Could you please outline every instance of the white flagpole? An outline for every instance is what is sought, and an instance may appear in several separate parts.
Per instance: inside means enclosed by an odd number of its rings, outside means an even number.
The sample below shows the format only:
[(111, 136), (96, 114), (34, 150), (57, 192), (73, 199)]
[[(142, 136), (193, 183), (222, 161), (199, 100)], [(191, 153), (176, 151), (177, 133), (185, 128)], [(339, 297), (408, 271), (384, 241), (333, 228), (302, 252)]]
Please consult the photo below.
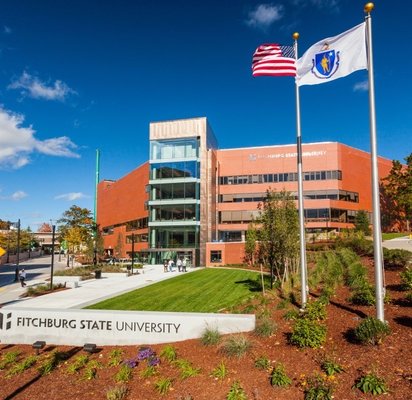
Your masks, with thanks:
[[(304, 214), (303, 191), (302, 155), (301, 130), (300, 105), (300, 98), (299, 87), (295, 80), (296, 102), (296, 113), (297, 135), (297, 158), (298, 180), (298, 206), (299, 216), (300, 238), (300, 253), (301, 275), (301, 303), (302, 308), (305, 308), (307, 301), (307, 274), (306, 251), (305, 237)], [(297, 41), (299, 37), (299, 33), (294, 33), (293, 36), (294, 41), (295, 59), (298, 60), (298, 45)]]
[(384, 323), (384, 302), (383, 271), (382, 242), (381, 225), (380, 204), (379, 193), (379, 180), (377, 160), (376, 118), (375, 109), (374, 75), (373, 66), (372, 30), (371, 12), (374, 7), (373, 3), (367, 3), (363, 9), (367, 14), (365, 18), (366, 22), (367, 48), (368, 54), (368, 73), (369, 81), (370, 129), (371, 151), (372, 188), (373, 218), (373, 231), (374, 253), (375, 275), (376, 309), (377, 318)]

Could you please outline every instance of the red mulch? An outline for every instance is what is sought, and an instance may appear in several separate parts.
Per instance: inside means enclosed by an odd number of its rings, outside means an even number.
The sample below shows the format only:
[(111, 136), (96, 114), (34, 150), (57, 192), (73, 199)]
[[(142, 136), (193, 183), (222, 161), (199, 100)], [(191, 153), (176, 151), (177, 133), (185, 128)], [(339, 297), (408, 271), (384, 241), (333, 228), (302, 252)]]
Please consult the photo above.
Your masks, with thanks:
[[(291, 330), (292, 322), (282, 319), (285, 311), (276, 309), (276, 302), (267, 305), (278, 325), (277, 333), (269, 338), (260, 338), (251, 333), (247, 335), (253, 343), (252, 350), (241, 359), (233, 359), (222, 355), (218, 346), (204, 346), (197, 340), (174, 343), (179, 357), (189, 360), (195, 368), (202, 368), (199, 376), (180, 380), (178, 368), (163, 361), (158, 368), (158, 375), (145, 379), (139, 376), (145, 365), (144, 361), (133, 370), (133, 378), (127, 385), (129, 392), (126, 399), (146, 400), (159, 399), (202, 400), (225, 399), (232, 383), (238, 379), (246, 392), (249, 400), (266, 400), (270, 399), (297, 400), (304, 398), (302, 383), (310, 375), (320, 372), (320, 360), (325, 354), (334, 355), (346, 372), (336, 375), (334, 399), (343, 400), (373, 399), (372, 395), (363, 395), (358, 389), (352, 389), (355, 380), (364, 373), (375, 369), (387, 382), (391, 392), (383, 397), (398, 400), (412, 399), (412, 306), (404, 301), (405, 293), (398, 290), (399, 271), (386, 271), (386, 281), (392, 302), (385, 306), (385, 317), (393, 332), (381, 345), (373, 347), (351, 343), (347, 333), (350, 328), (354, 328), (364, 315), (375, 316), (374, 307), (355, 307), (346, 302), (349, 292), (343, 287), (328, 307), (327, 330), (327, 342), (322, 349), (299, 349), (288, 344), (287, 335)], [(107, 367), (110, 351), (115, 347), (105, 347), (90, 357), (103, 363), (104, 367), (98, 370), (96, 379), (86, 380), (82, 377), (83, 371), (73, 375), (67, 372), (67, 366), (78, 354), (84, 354), (83, 349), (58, 346), (60, 351), (75, 351), (72, 357), (48, 375), (40, 377), (35, 366), (11, 378), (6, 378), (7, 370), (0, 371), (0, 399), (33, 400), (45, 399), (50, 400), (106, 399), (106, 391), (115, 385), (114, 376), (120, 367)], [(293, 379), (292, 385), (285, 389), (273, 388), (269, 383), (269, 373), (254, 368), (254, 360), (263, 354), (273, 362), (280, 362), (284, 364), (288, 375)], [(168, 394), (162, 396), (155, 391), (154, 382), (161, 377), (173, 378), (173, 385)], [(228, 377), (221, 382), (210, 376), (211, 371), (218, 366), (223, 359), (229, 371)], [(30, 346), (16, 345), (2, 345), (0, 349), (0, 356), (11, 350), (21, 350), (23, 357), (34, 353)], [(138, 346), (122, 346), (126, 359), (137, 355)], [(49, 346), (41, 354), (37, 366), (49, 354), (53, 347)], [(158, 353), (165, 345), (150, 346)]]

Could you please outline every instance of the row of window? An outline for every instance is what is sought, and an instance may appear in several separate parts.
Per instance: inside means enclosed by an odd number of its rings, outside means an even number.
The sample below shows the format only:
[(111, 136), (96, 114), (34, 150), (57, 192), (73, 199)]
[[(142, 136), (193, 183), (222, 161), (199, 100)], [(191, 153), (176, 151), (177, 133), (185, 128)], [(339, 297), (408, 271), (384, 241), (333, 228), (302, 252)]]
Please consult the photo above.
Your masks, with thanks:
[(132, 244), (134, 239), (134, 243), (147, 242), (148, 242), (148, 234), (136, 234), (134, 235), (127, 235), (126, 238), (126, 243), (128, 244)]
[[(289, 182), (293, 182), (298, 180), (298, 174), (294, 172), (289, 172), (285, 173), (264, 174), (248, 175), (226, 176), (219, 177), (219, 183), (222, 185), (226, 185), (266, 183)], [(331, 180), (342, 180), (342, 172), (339, 170), (332, 170), (330, 171), (312, 171), (303, 173), (303, 179), (306, 181)]]
[(114, 228), (123, 227), (121, 226), (126, 226), (126, 231), (131, 231), (135, 230), (144, 229), (148, 227), (148, 217), (138, 219), (129, 221), (126, 222), (113, 225), (104, 227), (102, 229), (102, 235), (110, 235), (114, 233)]
[(152, 206), (152, 210), (151, 215), (152, 216), (151, 221), (174, 221), (189, 220), (191, 221), (196, 220), (198, 213), (199, 206), (195, 204), (186, 204), (182, 205), (172, 205)]
[[(313, 220), (330, 220), (338, 222), (353, 223), (356, 215), (356, 211), (332, 208), (324, 208), (320, 209), (305, 209), (304, 212), (305, 219), (308, 221)], [(249, 223), (259, 217), (259, 211), (254, 210), (252, 211), (223, 211), (219, 212), (219, 224), (234, 224)]]
[[(321, 199), (338, 200), (359, 203), (359, 194), (355, 192), (352, 192), (340, 190), (321, 190), (317, 191), (304, 191), (304, 199)], [(255, 202), (263, 202), (266, 198), (266, 193), (250, 193), (248, 194), (229, 194), (219, 195), (219, 202), (222, 203)], [(296, 200), (298, 199), (297, 193), (291, 193), (292, 198)]]
[(162, 248), (189, 248), (198, 247), (199, 239), (199, 227), (162, 228), (155, 228), (151, 229), (151, 239), (152, 243), (151, 247)]
[(182, 183), (172, 183), (151, 185), (151, 193), (150, 200), (169, 200), (192, 199), (199, 199), (200, 195), (199, 194), (199, 183), (193, 182), (186, 182)]
[(181, 162), (155, 163), (150, 165), (150, 180), (165, 179), (192, 178), (199, 178), (200, 172), (199, 162), (195, 161), (185, 161)]
[(198, 157), (199, 139), (197, 138), (185, 138), (183, 139), (162, 140), (160, 141), (152, 140), (150, 143), (150, 150), (151, 160), (177, 159), (186, 158), (193, 158)]

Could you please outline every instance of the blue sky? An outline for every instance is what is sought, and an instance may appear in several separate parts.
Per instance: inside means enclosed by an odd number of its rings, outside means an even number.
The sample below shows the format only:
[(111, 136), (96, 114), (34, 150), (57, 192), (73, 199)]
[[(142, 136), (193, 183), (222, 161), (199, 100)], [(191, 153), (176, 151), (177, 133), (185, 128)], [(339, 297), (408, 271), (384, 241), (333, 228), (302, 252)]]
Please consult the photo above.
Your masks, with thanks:
[[(101, 178), (118, 179), (148, 159), (148, 123), (156, 121), (204, 116), (208, 118), (222, 148), (257, 146), (295, 143), (296, 130), (294, 80), (290, 77), (251, 77), (251, 59), (255, 48), (262, 43), (292, 44), (292, 32), (300, 32), (299, 49), (300, 56), (311, 45), (324, 38), (336, 35), (364, 21), (364, 0), (291, 0), (267, 2), (228, 0), (202, 2), (187, 0), (170, 1), (94, 0), (3, 0), (0, 15), (0, 218), (14, 221), (20, 218), (24, 227), (30, 226), (34, 230), (43, 222), (57, 219), (73, 204), (93, 209), (96, 148), (101, 149)], [(405, 2), (399, 7), (387, 1), (376, 1), (373, 16), (374, 61), (378, 139), (378, 153), (386, 158), (403, 160), (412, 150), (411, 98), (412, 82), (407, 73), (412, 60), (410, 55), (412, 4)], [(347, 77), (326, 84), (300, 87), (303, 142), (336, 141), (370, 151), (367, 71), (358, 71)]]

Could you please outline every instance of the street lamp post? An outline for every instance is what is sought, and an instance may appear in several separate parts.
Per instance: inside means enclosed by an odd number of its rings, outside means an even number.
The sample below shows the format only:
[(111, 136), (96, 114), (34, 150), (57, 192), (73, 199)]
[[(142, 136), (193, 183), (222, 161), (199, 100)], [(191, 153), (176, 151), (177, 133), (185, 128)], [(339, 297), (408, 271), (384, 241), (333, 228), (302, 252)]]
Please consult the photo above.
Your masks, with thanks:
[(56, 226), (54, 225), (52, 225), (52, 246), (51, 265), (51, 271), (50, 286), (50, 290), (53, 291), (53, 282), (54, 264), (54, 254), (55, 236), (55, 230)]
[(132, 237), (132, 256), (131, 271), (131, 275), (133, 275), (134, 261), (134, 252), (135, 236), (133, 232)]

